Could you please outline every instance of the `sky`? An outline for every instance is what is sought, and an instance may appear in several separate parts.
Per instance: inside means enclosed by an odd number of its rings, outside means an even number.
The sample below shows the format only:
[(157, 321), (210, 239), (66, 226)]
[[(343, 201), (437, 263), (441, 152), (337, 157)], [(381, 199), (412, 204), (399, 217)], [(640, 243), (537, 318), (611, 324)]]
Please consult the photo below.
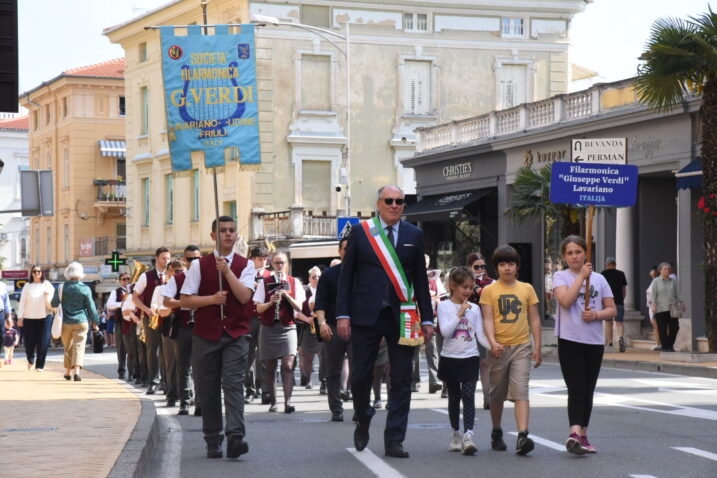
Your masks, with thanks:
[[(27, 91), (57, 76), (64, 70), (124, 56), (122, 47), (110, 43), (102, 33), (103, 29), (126, 21), (164, 3), (168, 0), (19, 0), (19, 76), (20, 92)], [(595, 71), (606, 81), (614, 81), (635, 75), (639, 56), (648, 37), (652, 23), (657, 18), (670, 16), (685, 17), (707, 11), (708, 0), (594, 0), (583, 13), (576, 16), (571, 27), (571, 56), (570, 61)]]

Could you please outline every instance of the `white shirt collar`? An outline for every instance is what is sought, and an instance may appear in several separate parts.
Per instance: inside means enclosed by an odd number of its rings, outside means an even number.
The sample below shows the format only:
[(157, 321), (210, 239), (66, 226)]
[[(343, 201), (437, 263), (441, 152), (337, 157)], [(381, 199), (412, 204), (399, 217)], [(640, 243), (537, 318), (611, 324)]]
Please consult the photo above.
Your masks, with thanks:
[(214, 252), (215, 257), (223, 257), (227, 260), (229, 267), (231, 264), (235, 253), (232, 251), (228, 254), (225, 256), (220, 256), (219, 252), (215, 249)]

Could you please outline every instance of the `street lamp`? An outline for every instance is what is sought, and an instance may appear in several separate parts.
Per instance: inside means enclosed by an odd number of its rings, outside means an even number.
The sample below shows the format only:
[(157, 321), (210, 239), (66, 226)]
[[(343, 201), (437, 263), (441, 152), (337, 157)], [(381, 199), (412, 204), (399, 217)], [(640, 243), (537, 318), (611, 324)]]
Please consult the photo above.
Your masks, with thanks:
[[(344, 35), (339, 34), (330, 30), (306, 24), (280, 21), (278, 18), (264, 15), (251, 15), (251, 22), (263, 26), (270, 24), (276, 26), (289, 26), (305, 30), (315, 34), (332, 44), (345, 58), (346, 64), (346, 145), (345, 167), (346, 187), (345, 197), (346, 211), (347, 216), (351, 216), (350, 197), (351, 192), (350, 185), (350, 154), (351, 150), (350, 118), (350, 42), (349, 21), (345, 22), (345, 28), (346, 30)], [(344, 49), (336, 43), (331, 37), (337, 38), (345, 43)]]

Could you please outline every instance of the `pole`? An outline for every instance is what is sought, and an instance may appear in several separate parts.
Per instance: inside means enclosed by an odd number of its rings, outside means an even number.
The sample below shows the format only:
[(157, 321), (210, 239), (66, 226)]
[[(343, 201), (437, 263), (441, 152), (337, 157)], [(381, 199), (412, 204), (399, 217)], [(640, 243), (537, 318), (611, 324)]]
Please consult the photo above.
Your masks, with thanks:
[[(587, 249), (586, 262), (591, 264), (592, 260), (592, 226), (595, 209), (595, 205), (588, 205), (588, 213), (587, 226), (586, 239)], [(587, 276), (585, 283), (585, 310), (588, 311), (590, 310), (590, 276)]]
[(350, 117), (351, 108), (350, 91), (350, 37), (349, 28), (350, 22), (346, 20), (346, 32), (345, 37), (346, 49), (346, 53), (345, 57), (346, 61), (346, 97), (347, 101), (346, 110), (346, 132), (347, 136), (346, 143), (347, 154), (346, 155), (346, 174), (347, 178), (346, 193), (346, 216), (349, 217), (351, 216), (351, 160), (351, 140)]
[[(221, 255), (222, 253), (220, 246), (220, 233), (219, 214), (218, 191), (216, 166), (212, 168), (213, 174), (213, 185), (214, 191), (215, 213), (215, 245), (217, 254)], [(208, 30), (207, 26), (208, 22), (207, 17), (207, 0), (201, 0), (202, 14), (203, 14), (204, 34), (208, 35)], [(222, 273), (218, 271), (219, 287), (219, 292), (223, 291)], [(224, 317), (224, 309), (223, 305), (220, 305), (220, 312), (222, 321)]]

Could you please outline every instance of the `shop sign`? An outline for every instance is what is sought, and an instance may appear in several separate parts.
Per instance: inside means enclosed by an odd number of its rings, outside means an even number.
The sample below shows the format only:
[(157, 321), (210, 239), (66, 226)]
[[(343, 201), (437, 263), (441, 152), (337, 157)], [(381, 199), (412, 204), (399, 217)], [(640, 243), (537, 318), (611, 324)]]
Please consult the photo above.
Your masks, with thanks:
[(572, 139), (572, 162), (611, 164), (621, 164), (623, 165), (627, 163), (627, 142), (626, 138), (596, 138), (592, 139)]
[(525, 166), (530, 167), (535, 163), (548, 163), (548, 164), (559, 161), (565, 161), (567, 157), (567, 150), (563, 149), (559, 150), (544, 152), (538, 151), (526, 150), (524, 158), (524, 162)]
[(4, 279), (29, 279), (29, 270), (4, 270), (0, 272), (2, 273), (1, 278)]
[(442, 170), (443, 177), (448, 181), (470, 178), (472, 171), (472, 166), (471, 162), (464, 162), (466, 163), (461, 163), (445, 166)]

